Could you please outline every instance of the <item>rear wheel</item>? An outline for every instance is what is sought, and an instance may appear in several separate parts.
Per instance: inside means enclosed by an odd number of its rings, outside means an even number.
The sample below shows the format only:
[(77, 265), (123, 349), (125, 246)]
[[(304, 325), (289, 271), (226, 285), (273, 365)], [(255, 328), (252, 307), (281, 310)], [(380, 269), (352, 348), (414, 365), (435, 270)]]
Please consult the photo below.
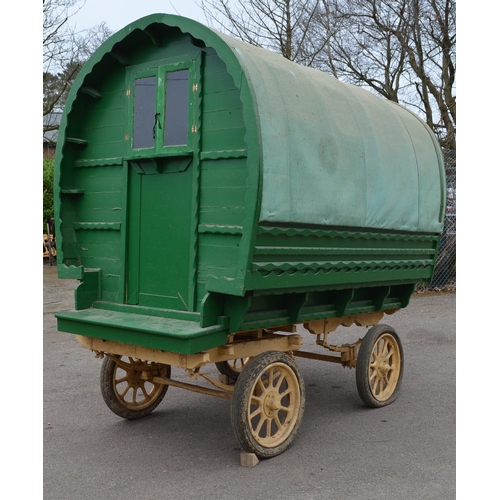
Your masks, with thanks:
[(116, 415), (128, 419), (138, 419), (150, 414), (162, 401), (168, 389), (168, 385), (151, 381), (153, 376), (170, 377), (171, 367), (134, 358), (118, 356), (106, 356), (102, 364), (100, 381), (101, 393), (106, 404)]
[(250, 358), (246, 357), (247, 358), (239, 358), (229, 361), (217, 362), (216, 365), (217, 368), (220, 373), (227, 376), (233, 380), (237, 380), (243, 369), (247, 365)]
[(237, 380), (231, 402), (231, 420), (233, 431), (244, 451), (254, 453), (260, 458), (268, 458), (273, 457), (285, 451), (290, 445), (295, 437), (303, 417), (305, 405), (305, 388), (303, 379), (294, 360), (287, 354), (277, 351), (269, 351), (258, 355), (250, 360)]
[(363, 402), (370, 407), (382, 407), (394, 402), (397, 397), (402, 380), (404, 364), (403, 351), (400, 338), (392, 327), (380, 324), (371, 328), (363, 339), (358, 354), (356, 365), (356, 381), (358, 393)]

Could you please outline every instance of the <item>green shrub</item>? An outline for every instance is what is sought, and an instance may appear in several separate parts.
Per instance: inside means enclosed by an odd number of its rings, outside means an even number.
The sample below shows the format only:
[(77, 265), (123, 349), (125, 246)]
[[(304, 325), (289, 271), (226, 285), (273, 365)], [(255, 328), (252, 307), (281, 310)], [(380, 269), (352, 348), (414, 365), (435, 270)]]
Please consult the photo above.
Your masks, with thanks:
[(47, 230), (46, 227), (47, 219), (54, 217), (54, 197), (53, 193), (54, 171), (54, 159), (47, 158), (49, 159), (43, 159), (43, 224), (44, 234)]

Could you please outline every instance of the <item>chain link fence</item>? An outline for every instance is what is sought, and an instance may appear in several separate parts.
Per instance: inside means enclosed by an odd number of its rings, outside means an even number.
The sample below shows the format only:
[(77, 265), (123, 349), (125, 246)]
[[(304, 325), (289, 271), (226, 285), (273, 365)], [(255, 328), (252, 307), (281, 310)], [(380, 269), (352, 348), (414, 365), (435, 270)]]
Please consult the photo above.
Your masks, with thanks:
[(443, 154), (446, 171), (447, 183), (447, 200), (444, 227), (434, 273), (432, 280), (428, 283), (423, 283), (418, 286), (416, 290), (452, 291), (456, 291), (456, 154), (455, 150), (443, 150)]

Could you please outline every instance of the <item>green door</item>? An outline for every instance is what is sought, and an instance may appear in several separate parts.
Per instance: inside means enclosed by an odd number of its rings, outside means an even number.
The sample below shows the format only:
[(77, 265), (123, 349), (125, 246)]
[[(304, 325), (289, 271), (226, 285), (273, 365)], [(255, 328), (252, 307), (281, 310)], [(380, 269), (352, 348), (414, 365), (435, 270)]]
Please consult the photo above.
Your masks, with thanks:
[(129, 235), (129, 268), (128, 303), (144, 306), (183, 310), (188, 310), (189, 298), (189, 266), (191, 249), (192, 205), (192, 166), (183, 171), (145, 175), (137, 173), (133, 168), (130, 173), (130, 196), (136, 198), (131, 204)]
[(170, 62), (152, 68), (148, 65), (129, 68), (129, 134), (127, 159), (129, 167), (128, 238), (126, 303), (167, 309), (188, 310), (193, 302), (193, 291), (190, 287), (193, 226), (195, 228), (192, 198), (194, 177), (193, 172), (197, 167), (197, 157), (194, 153), (196, 131), (196, 112), (198, 108), (200, 63), (199, 58), (186, 61)]

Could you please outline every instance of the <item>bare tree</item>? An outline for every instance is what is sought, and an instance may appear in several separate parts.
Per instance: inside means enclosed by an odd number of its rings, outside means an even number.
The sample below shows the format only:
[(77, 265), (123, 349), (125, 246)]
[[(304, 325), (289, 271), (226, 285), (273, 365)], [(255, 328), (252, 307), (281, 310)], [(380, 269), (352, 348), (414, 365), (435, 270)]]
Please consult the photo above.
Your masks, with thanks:
[(76, 35), (74, 29), (69, 22), (70, 18), (76, 14), (81, 8), (82, 0), (43, 0), (43, 59), (44, 71), (58, 71), (68, 62), (74, 58), (75, 48), (73, 42)]
[(435, 132), (444, 147), (455, 149), (456, 119), (455, 85), (456, 57), (456, 8), (454, 0), (323, 0), (318, 20), (329, 33), (329, 41), (320, 58), (323, 67), (343, 80), (366, 87), (388, 99), (402, 104), (420, 115)]
[(63, 111), (67, 96), (73, 82), (84, 63), (97, 47), (111, 35), (111, 31), (104, 22), (92, 28), (79, 31), (70, 23), (70, 19), (84, 6), (86, 0), (43, 0), (43, 114), (44, 120), (43, 133), (57, 130), (59, 126), (55, 113)]
[(409, 26), (410, 36), (406, 38), (396, 33), (401, 44), (408, 56), (409, 63), (416, 76), (415, 87), (421, 99), (427, 122), (441, 136), (443, 145), (448, 148), (455, 149), (456, 143), (456, 108), (455, 85), (456, 59), (456, 6), (454, 0), (411, 0), (409, 11)]
[(318, 32), (314, 22), (316, 11), (322, 0), (232, 0), (201, 0), (200, 6), (203, 10), (209, 24), (223, 31), (250, 44), (272, 50), (281, 54), (285, 58), (307, 66), (313, 65), (317, 56), (326, 45), (325, 31)]
[[(358, 85), (367, 87), (386, 98), (398, 102), (403, 87), (408, 84), (406, 80), (407, 74), (405, 63), (405, 55), (397, 39), (392, 33), (381, 31), (371, 18), (365, 1), (348, 2), (340, 0), (322, 0), (321, 6), (318, 10), (317, 21), (328, 34), (328, 42), (318, 59), (320, 63), (320, 68), (333, 74), (344, 81)], [(388, 22), (401, 26), (401, 21), (389, 11), (385, 11), (383, 15)]]
[(364, 86), (386, 98), (402, 104), (420, 115), (434, 131), (444, 147), (455, 149), (456, 119), (455, 86), (456, 9), (454, 0), (323, 0), (318, 20), (330, 34), (329, 42), (320, 58), (324, 68), (345, 81)]
[(420, 115), (434, 131), (444, 147), (455, 149), (456, 120), (455, 83), (456, 61), (456, 0), (232, 0), (200, 0), (208, 21), (220, 29), (249, 43), (271, 49), (296, 62), (329, 72), (341, 80), (363, 86), (387, 99), (400, 103)]

